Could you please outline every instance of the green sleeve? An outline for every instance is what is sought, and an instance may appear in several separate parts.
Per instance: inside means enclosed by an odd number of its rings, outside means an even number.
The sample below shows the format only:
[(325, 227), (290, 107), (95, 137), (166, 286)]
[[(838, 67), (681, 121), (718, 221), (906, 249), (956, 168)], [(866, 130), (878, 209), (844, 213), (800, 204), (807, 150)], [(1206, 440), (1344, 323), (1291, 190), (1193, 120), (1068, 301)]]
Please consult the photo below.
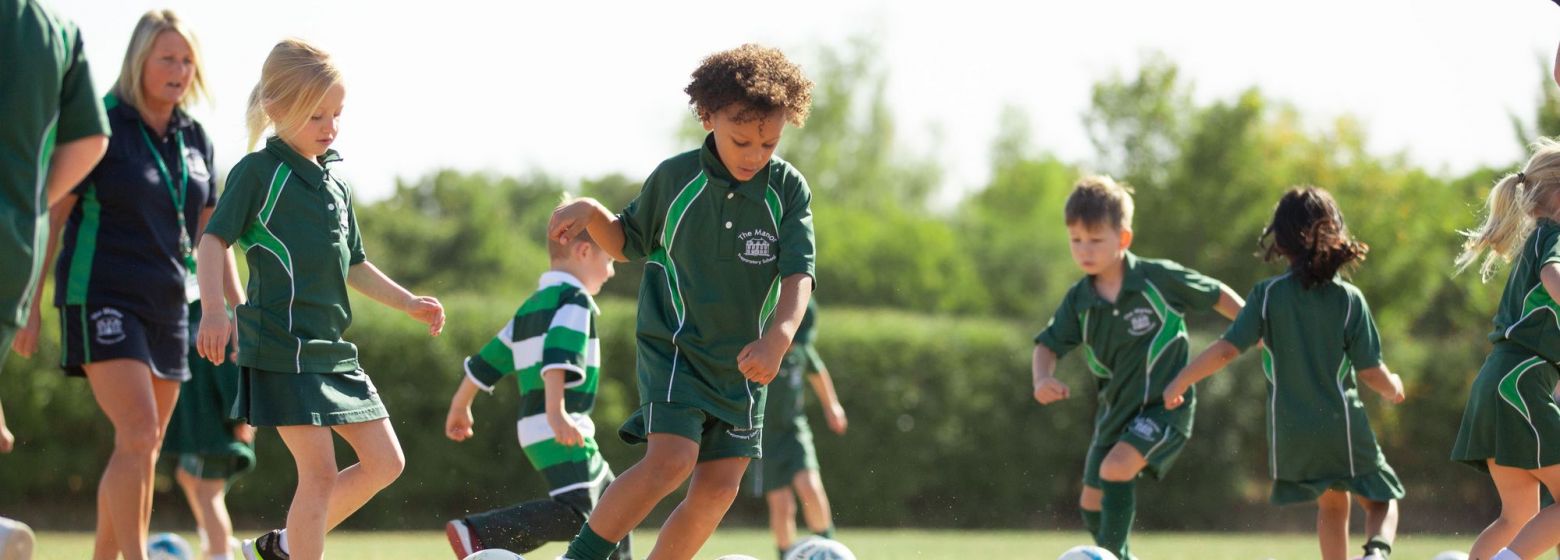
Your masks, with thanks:
[(1259, 283), (1247, 296), (1246, 303), (1233, 322), (1227, 329), (1222, 338), (1243, 352), (1260, 341), (1265, 334), (1264, 312), (1266, 304), (1265, 300), (1266, 296), (1265, 283)]
[(227, 245), (235, 244), (251, 224), (257, 218), (269, 186), (260, 174), (248, 172), (252, 160), (247, 157), (242, 160), (229, 172), (221, 195), (204, 232), (220, 239)]
[(502, 331), (481, 348), (479, 352), (466, 358), (464, 365), (467, 377), (475, 382), (483, 391), (492, 392), (495, 384), (505, 376), (515, 373), (516, 369), (513, 352), (508, 341), (514, 327), (514, 319), (511, 320)]
[(1546, 236), (1540, 238), (1539, 244), (1536, 248), (1539, 267), (1553, 263), (1560, 262), (1560, 228), (1549, 227), (1545, 228)]
[(665, 174), (659, 166), (646, 180), (638, 196), (626, 206), (618, 216), (624, 235), (623, 255), (631, 260), (643, 259), (652, 253), (658, 244), (658, 235), (662, 228), (665, 212), (661, 207), (660, 194), (666, 190), (660, 183), (664, 181)]
[(805, 179), (793, 169), (790, 169), (782, 192), (786, 195), (782, 203), (781, 219), (778, 225), (778, 232), (780, 249), (779, 262), (779, 271), (782, 278), (797, 274), (805, 274), (814, 278), (814, 285), (816, 289), (815, 258), (815, 241), (812, 214), (810, 206), (811, 194)]
[(554, 313), (550, 324), (543, 338), (542, 363), (541, 372), (557, 369), (565, 370), (565, 385), (570, 386), (584, 381), (587, 373), (587, 358), (593, 318), (590, 303), (581, 292), (574, 292), (573, 296), (566, 298)]
[(94, 86), (81, 35), (77, 29), (70, 59), (61, 84), (60, 97), (60, 111), (56, 139), (57, 143), (65, 143), (89, 136), (110, 133), (110, 127), (103, 104)]
[(1359, 292), (1350, 290), (1349, 295), (1349, 310), (1346, 325), (1346, 344), (1345, 351), (1354, 369), (1364, 369), (1378, 366), (1382, 363), (1379, 333), (1367, 302)]
[(803, 349), (806, 367), (806, 371), (816, 373), (826, 371), (826, 367), (824, 363), (816, 349), (816, 345), (808, 344)]
[(1045, 346), (1049, 349), (1059, 358), (1065, 355), (1083, 341), (1083, 335), (1081, 318), (1073, 305), (1073, 295), (1071, 289), (1059, 306), (1045, 329), (1035, 337), (1036, 344)]
[(348, 217), (348, 225), (347, 240), (349, 252), (349, 264), (354, 265), (363, 263), (367, 260), (362, 241), (361, 233), (355, 211), (352, 189), (345, 187)]
[(1150, 279), (1164, 292), (1171, 306), (1184, 310), (1210, 309), (1217, 304), (1221, 294), (1222, 282), (1170, 261), (1157, 261), (1159, 266), (1152, 268)]

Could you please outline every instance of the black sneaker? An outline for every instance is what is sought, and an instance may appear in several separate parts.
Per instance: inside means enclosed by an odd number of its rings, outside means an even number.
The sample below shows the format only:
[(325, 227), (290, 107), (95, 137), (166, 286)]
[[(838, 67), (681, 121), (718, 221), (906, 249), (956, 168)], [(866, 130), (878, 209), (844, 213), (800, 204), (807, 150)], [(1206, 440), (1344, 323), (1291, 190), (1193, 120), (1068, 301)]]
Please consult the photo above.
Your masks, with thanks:
[(280, 542), (280, 530), (272, 530), (253, 540), (243, 540), (241, 547), (245, 560), (290, 560), (289, 555), (282, 550)]

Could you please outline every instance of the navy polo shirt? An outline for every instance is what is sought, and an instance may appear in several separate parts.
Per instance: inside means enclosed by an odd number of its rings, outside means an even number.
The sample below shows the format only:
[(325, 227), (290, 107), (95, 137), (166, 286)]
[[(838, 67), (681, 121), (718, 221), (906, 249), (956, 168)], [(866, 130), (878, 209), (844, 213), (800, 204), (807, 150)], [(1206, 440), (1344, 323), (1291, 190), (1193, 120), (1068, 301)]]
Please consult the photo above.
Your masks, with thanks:
[[(185, 283), (186, 269), (173, 196), (152, 149), (160, 155), (176, 191), (180, 182), (181, 166), (187, 171), (188, 181), (183, 208), (186, 232), (192, 245), (198, 238), (199, 217), (204, 208), (215, 206), (217, 199), (212, 145), (202, 125), (177, 108), (165, 134), (159, 135), (144, 123), (137, 109), (110, 96), (105, 99), (112, 133), (106, 155), (73, 193), (79, 197), (66, 224), (56, 269), (55, 305), (113, 306), (159, 323), (183, 321), (187, 313)], [(181, 154), (177, 134), (182, 134), (184, 147)]]

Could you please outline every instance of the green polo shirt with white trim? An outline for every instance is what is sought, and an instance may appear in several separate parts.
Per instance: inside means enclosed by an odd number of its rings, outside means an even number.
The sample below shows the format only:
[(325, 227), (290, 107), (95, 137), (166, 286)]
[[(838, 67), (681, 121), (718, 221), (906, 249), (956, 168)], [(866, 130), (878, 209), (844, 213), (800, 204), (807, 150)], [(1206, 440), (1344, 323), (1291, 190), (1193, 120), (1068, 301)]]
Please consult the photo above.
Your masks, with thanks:
[(244, 156), (228, 175), (226, 186), (204, 233), (220, 238), (227, 245), (238, 244), (249, 266), (248, 301), (236, 310), (240, 345), (237, 362), (242, 366), (273, 372), (304, 373), (340, 373), (358, 370), (357, 347), (341, 338), (353, 318), (347, 292), (348, 268), (366, 261), (349, 185), (330, 174), (330, 166), (342, 158), (332, 149), (314, 161), (304, 158), (275, 136), (260, 150)]
[(4, 60), (4, 79), (0, 79), (0, 264), (0, 332), (24, 324), (43, 257), (42, 243), (47, 235), (45, 180), (55, 145), (110, 132), (110, 125), (92, 80), (81, 35), (74, 23), (32, 0), (0, 0), (0, 54)]
[[(1034, 340), (1061, 357), (1076, 347), (1083, 347), (1089, 371), (1095, 376), (1099, 404), (1096, 416), (1095, 446), (1114, 443), (1136, 417), (1150, 407), (1163, 407), (1162, 391), (1188, 362), (1188, 341), (1184, 315), (1187, 310), (1212, 308), (1219, 300), (1223, 284), (1169, 260), (1141, 259), (1128, 252), (1124, 258), (1124, 279), (1115, 304), (1102, 299), (1093, 288), (1093, 276), (1085, 276), (1068, 291), (1048, 326)], [(1191, 435), (1195, 406), (1195, 391), (1188, 390), (1185, 405), (1167, 413), (1172, 427), (1185, 436)]]
[(1280, 480), (1305, 481), (1358, 476), (1380, 470), (1385, 463), (1358, 394), (1356, 371), (1381, 365), (1380, 338), (1368, 305), (1357, 287), (1339, 278), (1306, 289), (1294, 274), (1285, 274), (1260, 281), (1252, 290), (1243, 309), (1222, 338), (1243, 351), (1261, 341), (1263, 371), (1268, 383), (1268, 432), (1270, 476)]
[(627, 258), (648, 260), (640, 291), (637, 330), (637, 362), (641, 404), (672, 402), (694, 406), (739, 429), (759, 429), (762, 425), (765, 387), (748, 381), (738, 369), (737, 357), (742, 349), (762, 336), (778, 303), (781, 279), (794, 274), (814, 275), (815, 258), (810, 191), (804, 177), (790, 164), (776, 157), (751, 180), (738, 183), (720, 162), (711, 137), (707, 137), (702, 147), (664, 160), (645, 182), (640, 195), (619, 215), (625, 237), (623, 250)]
[(1491, 342), (1513, 342), (1552, 363), (1560, 363), (1560, 307), (1545, 288), (1540, 278), (1540, 270), (1548, 264), (1560, 262), (1560, 224), (1546, 218), (1540, 220), (1522, 246), (1522, 250), (1510, 274), (1494, 320), (1494, 329), (1488, 337)]

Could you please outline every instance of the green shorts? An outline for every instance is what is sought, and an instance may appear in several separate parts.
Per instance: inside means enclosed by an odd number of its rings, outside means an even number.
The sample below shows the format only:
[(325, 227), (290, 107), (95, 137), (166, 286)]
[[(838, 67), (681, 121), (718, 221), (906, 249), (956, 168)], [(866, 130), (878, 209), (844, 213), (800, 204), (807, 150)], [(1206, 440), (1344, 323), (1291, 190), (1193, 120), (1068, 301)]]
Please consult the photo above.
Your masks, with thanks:
[(1152, 410), (1132, 420), (1128, 425), (1128, 429), (1113, 441), (1106, 441), (1102, 437), (1091, 446), (1087, 456), (1083, 479), (1085, 485), (1094, 488), (1100, 488), (1101, 482), (1099, 471), (1105, 458), (1117, 443), (1126, 443), (1142, 454), (1147, 463), (1142, 472), (1158, 480), (1167, 473), (1185, 446), (1189, 438), (1178, 430), (1167, 425), (1159, 416), (1167, 412), (1160, 408), (1158, 415)]
[(20, 328), (15, 326), (0, 324), (0, 369), (3, 369), (3, 365), (7, 357), (14, 339)]
[(366, 422), (389, 417), (370, 378), (361, 370), (343, 373), (285, 373), (242, 368), (237, 398), (231, 416), (257, 427), (268, 427), (302, 425), (328, 426)]
[(763, 429), (740, 429), (711, 415), (696, 407), (678, 403), (661, 402), (647, 404), (636, 410), (620, 429), (619, 435), (626, 443), (635, 444), (647, 442), (649, 434), (660, 433), (678, 435), (700, 444), (698, 462), (729, 458), (761, 458)]
[(1337, 478), (1301, 481), (1275, 480), (1270, 497), (1270, 502), (1275, 505), (1288, 505), (1315, 502), (1325, 491), (1332, 490), (1346, 491), (1375, 502), (1386, 502), (1403, 498), (1405, 494), (1403, 485), (1391, 467), (1383, 464), (1381, 469), (1351, 478)]
[(1491, 459), (1498, 465), (1528, 470), (1560, 464), (1560, 445), (1552, 444), (1560, 439), (1560, 408), (1553, 399), (1552, 394), (1560, 375), (1555, 365), (1515, 345), (1499, 343), (1486, 360), (1472, 385), (1451, 458), (1482, 470), (1487, 470), (1487, 461)]
[(808, 470), (817, 471), (819, 467), (811, 431), (807, 421), (803, 420), (794, 424), (788, 423), (785, 429), (769, 430), (764, 434), (762, 445), (762, 459), (755, 461), (749, 466), (748, 475), (751, 481), (750, 486), (755, 496), (760, 496), (789, 486), (797, 474)]
[(184, 453), (178, 455), (178, 469), (198, 478), (209, 480), (229, 480), (254, 469), (254, 459), (252, 455), (246, 456), (239, 454), (206, 454)]

